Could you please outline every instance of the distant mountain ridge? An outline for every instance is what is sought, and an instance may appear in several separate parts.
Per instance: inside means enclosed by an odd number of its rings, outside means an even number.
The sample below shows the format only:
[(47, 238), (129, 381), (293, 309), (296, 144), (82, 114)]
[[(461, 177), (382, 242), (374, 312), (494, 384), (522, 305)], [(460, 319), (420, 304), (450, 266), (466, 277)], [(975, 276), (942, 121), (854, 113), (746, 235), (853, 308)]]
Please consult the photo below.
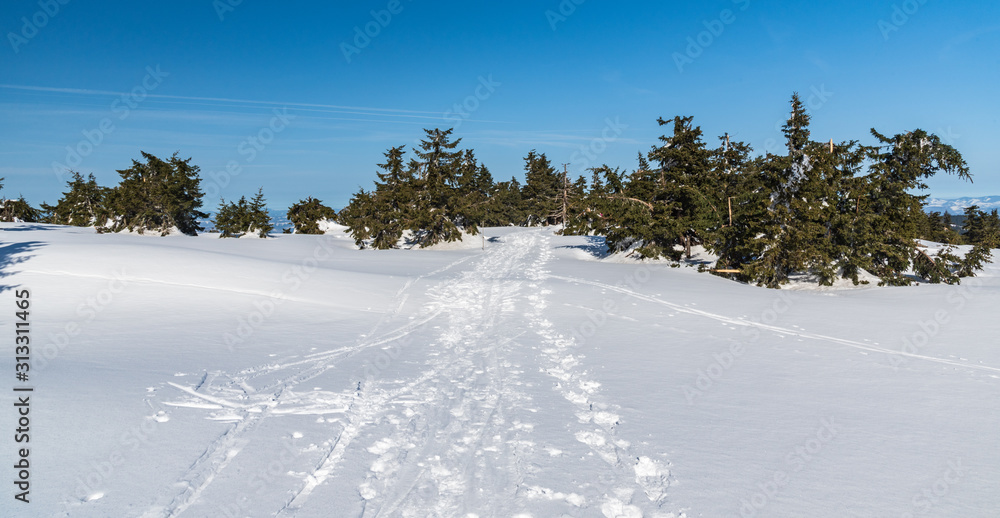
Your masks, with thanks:
[(966, 208), (976, 204), (981, 210), (988, 211), (995, 209), (1000, 209), (1000, 196), (982, 196), (980, 197), (944, 198), (929, 197), (925, 209), (926, 212), (938, 212), (943, 213), (947, 212), (954, 215), (959, 214), (963, 214)]

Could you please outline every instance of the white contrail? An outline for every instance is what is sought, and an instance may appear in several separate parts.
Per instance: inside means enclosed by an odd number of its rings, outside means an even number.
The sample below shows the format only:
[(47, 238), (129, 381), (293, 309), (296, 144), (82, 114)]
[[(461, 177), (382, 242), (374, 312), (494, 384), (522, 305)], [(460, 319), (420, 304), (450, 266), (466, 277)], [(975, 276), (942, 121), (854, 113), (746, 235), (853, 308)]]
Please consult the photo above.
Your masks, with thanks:
[[(227, 103), (245, 103), (261, 105), (289, 106), (343, 110), (381, 112), (398, 116), (403, 116), (407, 114), (431, 114), (440, 116), (440, 112), (350, 106), (270, 101), (208, 97), (167, 95), (159, 94), (147, 94), (147, 97), (156, 98), (198, 101), (209, 101)], [(120, 92), (101, 90), (50, 87), (23, 85), (0, 84), (0, 88), (30, 91), (64, 93), (84, 95), (131, 95), (127, 92)]]

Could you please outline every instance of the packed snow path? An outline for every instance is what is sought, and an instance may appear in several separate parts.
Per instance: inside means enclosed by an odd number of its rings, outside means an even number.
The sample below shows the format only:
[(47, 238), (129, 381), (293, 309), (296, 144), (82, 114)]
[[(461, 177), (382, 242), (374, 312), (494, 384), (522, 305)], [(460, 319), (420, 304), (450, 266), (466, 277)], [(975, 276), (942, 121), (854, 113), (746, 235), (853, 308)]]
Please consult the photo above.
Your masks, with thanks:
[[(214, 506), (200, 500), (217, 479), (242, 476), (233, 468), (258, 431), (284, 416), (316, 415), (330, 432), (326, 440), (305, 448), (289, 446), (294, 453), (253, 451), (252, 455), (275, 455), (275, 462), (307, 466), (304, 471), (288, 470), (298, 476), (274, 477), (284, 484), (284, 503), (268, 511), (250, 495), (219, 510), (231, 516), (330, 516), (330, 510), (312, 504), (315, 492), (352, 490), (358, 503), (356, 509), (337, 509), (338, 516), (461, 516), (605, 516), (610, 517), (675, 516), (668, 511), (670, 473), (665, 463), (629, 440), (628, 429), (574, 354), (574, 340), (559, 333), (543, 315), (548, 293), (540, 287), (551, 255), (547, 232), (537, 230), (508, 235), (486, 249), (480, 259), (451, 263), (452, 278), (426, 289), (427, 302), (406, 325), (395, 325), (396, 311), (385, 316), (374, 331), (354, 345), (336, 347), (297, 360), (249, 368), (235, 373), (207, 373), (196, 386), (171, 383), (177, 394), (173, 405), (210, 411), (208, 418), (232, 422), (226, 432), (211, 442), (170, 489), (142, 516), (151, 518), (206, 514)], [(563, 426), (564, 440), (556, 444), (540, 443), (533, 432), (540, 413), (553, 411), (534, 402), (525, 388), (540, 379), (552, 386), (552, 394), (575, 420)], [(392, 350), (387, 361), (367, 365), (364, 379), (349, 380), (340, 392), (309, 390), (309, 383), (348, 357)], [(404, 350), (423, 356), (408, 376), (389, 376), (392, 360)], [(397, 292), (398, 310), (422, 284), (418, 278)], [(255, 458), (254, 465), (269, 465), (268, 459)]]

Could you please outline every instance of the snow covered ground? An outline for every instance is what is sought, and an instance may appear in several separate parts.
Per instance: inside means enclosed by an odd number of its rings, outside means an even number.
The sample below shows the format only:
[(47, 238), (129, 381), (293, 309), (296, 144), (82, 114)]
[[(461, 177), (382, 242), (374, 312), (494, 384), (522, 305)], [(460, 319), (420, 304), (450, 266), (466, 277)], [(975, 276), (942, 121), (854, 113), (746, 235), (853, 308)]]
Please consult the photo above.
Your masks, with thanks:
[[(1, 224), (0, 282), (10, 314), (0, 319), (12, 338), (14, 288), (32, 290), (31, 504), (14, 501), (10, 482), (0, 512), (3, 516), (141, 517), (681, 517), (780, 516), (837, 517), (996, 516), (1000, 507), (1000, 324), (1000, 266), (961, 286), (774, 291), (743, 285), (684, 268), (603, 258), (596, 238), (556, 236), (544, 229), (486, 229), (486, 240), (440, 250), (357, 252), (348, 236), (281, 235), (268, 240), (97, 235), (91, 230), (28, 224)], [(4, 431), (0, 454), (6, 467), (16, 462), (13, 435)], [(17, 424), (8, 391), (0, 418), (9, 431)], [(13, 349), (0, 357), (0, 371), (13, 378)]]

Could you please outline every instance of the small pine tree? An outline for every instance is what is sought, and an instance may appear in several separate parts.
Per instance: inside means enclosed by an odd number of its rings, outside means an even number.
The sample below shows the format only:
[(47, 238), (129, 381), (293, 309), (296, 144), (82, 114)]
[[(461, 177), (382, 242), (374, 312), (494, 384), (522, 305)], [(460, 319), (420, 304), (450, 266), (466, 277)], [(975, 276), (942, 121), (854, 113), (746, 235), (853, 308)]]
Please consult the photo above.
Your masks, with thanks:
[(251, 233), (255, 234), (261, 238), (266, 238), (273, 229), (273, 225), (266, 209), (266, 204), (261, 188), (251, 201), (247, 201), (245, 197), (241, 197), (239, 201), (226, 203), (224, 199), (220, 201), (220, 205), (214, 220), (216, 228), (220, 233), (220, 238), (238, 238)]
[(110, 216), (110, 212), (104, 205), (110, 189), (97, 185), (95, 177), (92, 173), (85, 179), (79, 172), (71, 171), (72, 179), (67, 182), (68, 191), (63, 193), (63, 197), (53, 206), (42, 203), (42, 209), (47, 213), (46, 221), (53, 224), (77, 226), (83, 227), (104, 225)]
[(561, 210), (561, 197), (563, 186), (562, 173), (557, 173), (544, 153), (539, 154), (536, 150), (532, 150), (525, 158), (525, 174), (526, 182), (522, 189), (521, 197), (527, 217), (527, 225), (541, 225), (545, 226), (557, 224)]
[(32, 223), (39, 222), (42, 216), (41, 211), (33, 207), (21, 196), (17, 199), (5, 199), (0, 202), (0, 221), (7, 222), (19, 222)]
[(322, 234), (323, 231), (318, 224), (322, 221), (336, 221), (337, 215), (333, 209), (322, 204), (320, 200), (308, 197), (291, 206), (288, 210), (288, 219), (293, 223), (295, 233), (304, 234)]

